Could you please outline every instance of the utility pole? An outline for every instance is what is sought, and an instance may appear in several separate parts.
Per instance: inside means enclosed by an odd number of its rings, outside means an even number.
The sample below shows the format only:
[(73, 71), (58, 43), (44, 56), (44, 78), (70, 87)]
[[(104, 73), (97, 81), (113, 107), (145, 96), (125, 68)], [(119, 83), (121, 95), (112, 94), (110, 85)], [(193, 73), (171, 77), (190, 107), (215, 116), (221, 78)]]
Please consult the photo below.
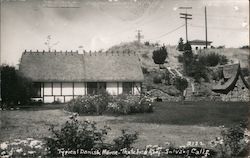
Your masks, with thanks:
[(186, 35), (186, 42), (188, 42), (188, 33), (187, 24), (187, 20), (191, 20), (192, 18), (192, 14), (189, 14), (187, 13), (187, 9), (192, 9), (192, 7), (179, 7), (179, 9), (185, 9), (186, 11), (185, 13), (180, 13), (181, 17), (179, 17), (185, 19), (185, 23)]
[(206, 5), (205, 8), (205, 31), (206, 45), (206, 50), (207, 48), (207, 14)]
[(141, 35), (141, 29), (140, 31), (138, 28), (136, 37), (138, 42), (139, 43), (140, 43), (142, 38), (145, 36)]

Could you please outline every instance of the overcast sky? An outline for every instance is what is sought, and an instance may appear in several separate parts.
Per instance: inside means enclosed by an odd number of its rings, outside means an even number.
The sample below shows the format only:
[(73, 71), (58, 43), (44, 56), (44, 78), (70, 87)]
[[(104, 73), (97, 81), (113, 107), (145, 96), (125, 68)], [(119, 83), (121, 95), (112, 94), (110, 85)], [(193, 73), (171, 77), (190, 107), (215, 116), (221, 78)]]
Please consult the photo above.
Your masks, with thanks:
[(192, 14), (193, 19), (188, 21), (188, 32), (189, 40), (200, 39), (205, 40), (205, 32), (204, 7), (207, 6), (208, 30), (208, 40), (213, 41), (212, 45), (216, 46), (221, 45), (226, 45), (226, 47), (237, 47), (249, 44), (249, 0), (70, 0), (1, 0), (1, 63), (16, 65), (24, 50), (44, 50), (48, 49), (45, 44), (47, 36), (51, 35), (51, 44), (55, 44), (51, 50), (77, 50), (81, 47), (86, 50), (95, 50), (106, 49), (113, 45), (123, 42), (135, 41), (136, 29), (142, 30), (143, 37), (142, 42), (147, 41), (158, 42), (167, 44), (176, 45), (180, 37), (185, 38), (185, 34), (184, 19), (180, 19), (179, 12), (186, 12), (177, 8), (183, 6), (189, 6), (193, 8), (187, 11)]

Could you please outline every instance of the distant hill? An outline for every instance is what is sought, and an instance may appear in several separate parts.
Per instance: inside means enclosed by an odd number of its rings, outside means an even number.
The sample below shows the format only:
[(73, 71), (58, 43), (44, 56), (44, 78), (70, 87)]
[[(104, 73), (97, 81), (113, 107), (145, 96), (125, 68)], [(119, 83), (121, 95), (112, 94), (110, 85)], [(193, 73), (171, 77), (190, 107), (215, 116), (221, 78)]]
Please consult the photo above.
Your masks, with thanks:
[[(160, 47), (151, 44), (149, 45), (145, 45), (144, 43), (132, 42), (128, 42), (126, 43), (122, 43), (118, 45), (113, 46), (107, 50), (110, 51), (115, 51), (113, 52), (120, 51), (128, 51), (137, 52), (138, 55), (141, 61), (143, 67), (150, 69), (154, 68), (158, 68), (158, 64), (157, 66), (153, 61), (152, 56), (152, 52)], [(249, 63), (249, 49), (229, 48), (225, 48), (221, 49), (207, 49), (205, 53), (207, 53), (214, 52), (219, 54), (224, 55), (229, 59), (229, 63), (231, 62), (235, 62), (240, 61), (241, 65), (241, 67), (248, 67)], [(178, 55), (182, 54), (183, 53), (176, 50), (176, 46), (167, 46), (168, 56), (169, 57), (165, 60), (168, 62), (164, 65), (173, 68), (181, 69), (181, 65), (178, 61)]]
[[(159, 46), (151, 45), (153, 44), (147, 45), (136, 42), (131, 42), (127, 43), (122, 43), (118, 45), (113, 46), (107, 51), (115, 51), (113, 52), (120, 51), (126, 51), (137, 52), (138, 56), (140, 59), (143, 67), (150, 69), (158, 68), (159, 66), (155, 64), (152, 58), (152, 52), (157, 49), (159, 48)], [(180, 66), (177, 59), (178, 55), (181, 54), (180, 52), (176, 50), (175, 46), (167, 46), (168, 56), (169, 57), (165, 60), (169, 63), (164, 64), (167, 66), (170, 66), (176, 68)]]

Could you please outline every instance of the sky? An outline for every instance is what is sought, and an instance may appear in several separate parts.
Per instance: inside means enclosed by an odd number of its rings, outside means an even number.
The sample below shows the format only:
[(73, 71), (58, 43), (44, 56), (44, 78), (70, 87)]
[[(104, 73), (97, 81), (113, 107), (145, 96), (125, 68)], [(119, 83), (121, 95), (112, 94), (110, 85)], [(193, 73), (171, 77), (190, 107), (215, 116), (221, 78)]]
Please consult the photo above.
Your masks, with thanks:
[(25, 50), (39, 51), (48, 50), (48, 45), (44, 44), (50, 36), (49, 44), (52, 51), (81, 50), (92, 51), (105, 50), (114, 45), (124, 42), (130, 42), (136, 40), (137, 29), (141, 30), (143, 36), (142, 41), (158, 42), (164, 44), (176, 45), (181, 37), (185, 40), (185, 32), (184, 19), (181, 19), (179, 14), (187, 11), (178, 7), (192, 7), (192, 9), (188, 9), (187, 13), (192, 14), (192, 19), (188, 21), (188, 40), (200, 39), (205, 41), (205, 21), (204, 8), (207, 7), (207, 16), (208, 40), (214, 42), (211, 44), (215, 46), (224, 45), (227, 47), (239, 47), (245, 45), (249, 45), (249, 0), (1, 0), (1, 63), (9, 64), (14, 66), (18, 64), (22, 53)]

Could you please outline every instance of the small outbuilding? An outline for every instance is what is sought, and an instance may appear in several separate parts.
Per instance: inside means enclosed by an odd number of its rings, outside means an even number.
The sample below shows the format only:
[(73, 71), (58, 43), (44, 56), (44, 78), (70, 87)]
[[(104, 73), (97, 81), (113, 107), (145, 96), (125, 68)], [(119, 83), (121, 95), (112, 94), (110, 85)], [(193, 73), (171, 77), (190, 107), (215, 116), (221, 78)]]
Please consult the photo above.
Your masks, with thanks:
[[(188, 41), (190, 44), (192, 48), (192, 51), (193, 49), (196, 53), (200, 50), (206, 49), (206, 41), (205, 40), (201, 40), (195, 39), (197, 40)], [(207, 46), (210, 47), (208, 46), (212, 47), (211, 46), (212, 41), (207, 41)]]
[(222, 67), (220, 67), (222, 75), (222, 77), (219, 81), (219, 82), (215, 84), (212, 88), (212, 91), (221, 94), (222, 100), (225, 101), (249, 101), (249, 85), (247, 81), (245, 79), (241, 71), (241, 68), (239, 63), (235, 64), (226, 65)]
[(96, 52), (80, 54), (77, 52), (47, 52), (43, 51), (41, 52), (25, 51), (22, 55), (19, 70), (22, 74), (33, 82), (36, 92), (34, 99), (41, 100), (46, 103), (56, 102), (54, 101), (66, 102), (81, 95), (92, 95), (97, 94), (100, 90), (105, 90), (112, 95), (116, 95), (124, 93), (129, 93), (133, 95), (140, 95), (142, 83), (144, 78), (139, 60), (135, 52)]

